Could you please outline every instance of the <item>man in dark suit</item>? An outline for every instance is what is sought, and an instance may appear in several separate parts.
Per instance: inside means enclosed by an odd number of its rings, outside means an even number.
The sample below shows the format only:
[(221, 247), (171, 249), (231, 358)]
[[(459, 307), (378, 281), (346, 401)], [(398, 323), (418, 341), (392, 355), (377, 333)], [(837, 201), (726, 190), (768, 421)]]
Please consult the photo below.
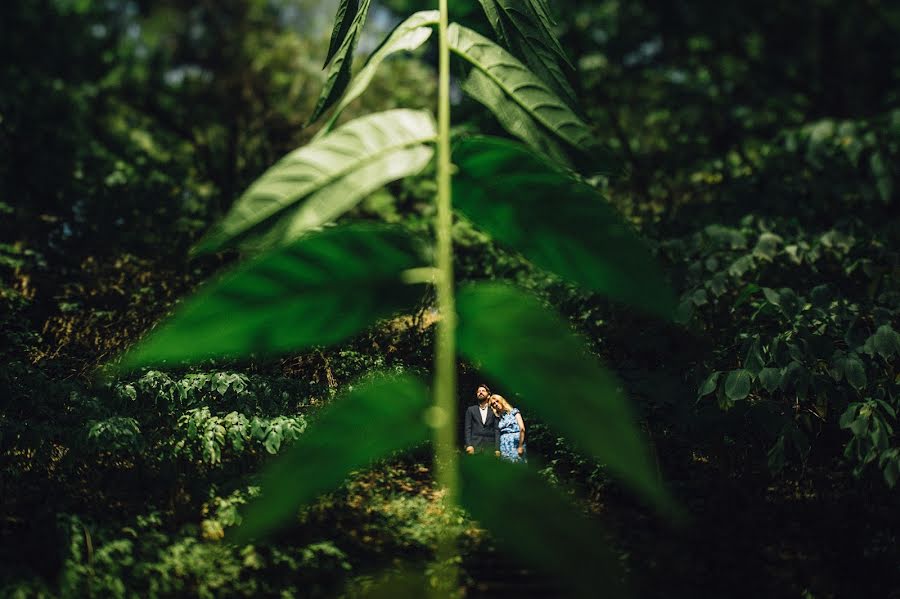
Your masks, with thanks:
[(488, 404), (491, 393), (487, 385), (481, 384), (476, 389), (476, 398), (479, 403), (469, 407), (466, 412), (464, 425), (465, 437), (465, 450), (467, 454), (486, 451), (493, 452), (498, 445), (499, 433), (497, 426), (497, 419)]

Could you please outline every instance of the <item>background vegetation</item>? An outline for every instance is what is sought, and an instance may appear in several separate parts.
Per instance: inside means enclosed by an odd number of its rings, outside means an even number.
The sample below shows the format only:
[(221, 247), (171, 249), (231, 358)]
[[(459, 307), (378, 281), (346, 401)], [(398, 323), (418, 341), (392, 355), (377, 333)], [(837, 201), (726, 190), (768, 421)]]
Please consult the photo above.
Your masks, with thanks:
[[(235, 259), (230, 253), (189, 261), (186, 250), (276, 158), (311, 139), (317, 129), (303, 126), (318, 97), (334, 4), (303, 0), (229, 0), (225, 2), (41, 0), (0, 6), (0, 213), (0, 461), (0, 593), (18, 596), (330, 595), (365, 591), (379, 569), (429, 561), (441, 530), (456, 526), (462, 536), (464, 582), (473, 596), (552, 592), (554, 585), (493, 550), (491, 540), (471, 520), (439, 509), (428, 452), (414, 452), (353, 476), (343, 488), (301, 511), (293, 526), (265, 545), (232, 546), (222, 541), (257, 491), (251, 474), (314, 425), (319, 409), (371, 369), (429, 372), (434, 320), (427, 304), (411, 319), (389, 321), (347, 343), (273, 361), (213, 362), (189, 372), (147, 371), (112, 383), (96, 379), (94, 369), (129, 346), (202, 281)], [(896, 481), (900, 470), (897, 428), (900, 303), (896, 185), (900, 172), (900, 12), (890, 3), (798, 2), (553, 2), (561, 38), (577, 69), (573, 84), (588, 115), (626, 164), (626, 176), (595, 181), (652, 245), (681, 298), (678, 323), (666, 324), (563, 283), (502, 248), (466, 221), (456, 222), (457, 281), (501, 279), (527, 287), (562, 311), (599, 357), (622, 376), (656, 450), (658, 471), (691, 517), (685, 528), (671, 527), (609, 479), (605, 470), (531, 418), (529, 453), (541, 459), (545, 478), (568, 483), (586, 513), (600, 516), (616, 554), (639, 596), (900, 596)], [(391, 107), (433, 107), (435, 57), (426, 52), (385, 62), (370, 90), (342, 118)], [(355, 209), (353, 217), (428, 229), (434, 187), (426, 172), (421, 179), (388, 185)], [(386, 31), (400, 14), (432, 5), (398, 0), (373, 6), (374, 31)], [(501, 129), (478, 104), (459, 98), (453, 120), (489, 131)], [(454, 18), (488, 32), (476, 1), (452, 2)], [(458, 394), (465, 400), (483, 374), (461, 363)], [(370, 52), (382, 35), (366, 33), (359, 50)]]

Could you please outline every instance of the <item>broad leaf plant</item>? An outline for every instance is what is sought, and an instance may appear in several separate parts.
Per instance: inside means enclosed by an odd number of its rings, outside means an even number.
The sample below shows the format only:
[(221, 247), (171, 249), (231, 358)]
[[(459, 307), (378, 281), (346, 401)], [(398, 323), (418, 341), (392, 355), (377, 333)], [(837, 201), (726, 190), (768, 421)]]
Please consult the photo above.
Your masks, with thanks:
[[(398, 25), (354, 75), (351, 62), (371, 5), (370, 0), (341, 0), (327, 55), (325, 85), (309, 122), (328, 116), (314, 140), (279, 160), (253, 184), (195, 248), (198, 253), (237, 247), (252, 256), (230, 273), (208, 284), (121, 360), (124, 369), (222, 356), (272, 355), (340, 342), (387, 316), (413, 308), (427, 284), (435, 285), (438, 315), (432, 388), (410, 376), (380, 376), (356, 386), (328, 409), (263, 475), (262, 497), (252, 504), (234, 540), (257, 538), (287, 521), (301, 504), (340, 485), (352, 470), (431, 439), (437, 477), (447, 508), (464, 507), (509, 550), (566, 581), (577, 594), (594, 596), (597, 589), (615, 586), (601, 531), (531, 469), (477, 456), (458, 459), (456, 361), (459, 355), (474, 364), (532, 414), (558, 429), (577, 448), (602, 463), (632, 489), (666, 512), (671, 506), (635, 418), (617, 382), (557, 314), (521, 289), (495, 281), (454, 288), (451, 228), (454, 211), (539, 266), (575, 284), (666, 318), (673, 311), (674, 299), (647, 249), (583, 175), (610, 171), (609, 158), (580, 109), (572, 85), (574, 68), (553, 32), (555, 26), (547, 0), (480, 0), (493, 40), (448, 19), (447, 0), (439, 1), (439, 10), (417, 12)], [(426, 111), (398, 109), (372, 114), (338, 125), (340, 112), (364, 93), (380, 64), (392, 54), (417, 50), (437, 31), (439, 72), (437, 118)], [(421, 244), (402, 229), (361, 224), (332, 225), (333, 221), (387, 183), (418, 174), (436, 159), (436, 241), (426, 261)], [(450, 140), (450, 60), (455, 59), (461, 90), (491, 112), (510, 138), (469, 135)], [(438, 549), (437, 564), (453, 562), (456, 540), (448, 536)], [(454, 590), (457, 577), (452, 567), (445, 571), (442, 589)]]

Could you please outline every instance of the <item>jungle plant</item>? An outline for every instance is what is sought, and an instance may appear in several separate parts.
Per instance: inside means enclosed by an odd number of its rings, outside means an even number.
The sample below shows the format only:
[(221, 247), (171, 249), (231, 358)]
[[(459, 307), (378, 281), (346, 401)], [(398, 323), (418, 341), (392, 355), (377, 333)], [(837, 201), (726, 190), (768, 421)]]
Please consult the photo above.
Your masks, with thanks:
[[(461, 504), (512, 551), (560, 576), (576, 593), (593, 596), (599, 583), (608, 589), (618, 584), (598, 540), (603, 534), (534, 471), (476, 457), (458, 461), (456, 448), (456, 352), (498, 381), (519, 401), (663, 511), (671, 506), (628, 405), (615, 380), (554, 312), (522, 291), (501, 283), (472, 284), (456, 293), (453, 273), (451, 183), (450, 58), (458, 59), (463, 91), (490, 110), (504, 129), (525, 144), (495, 137), (471, 136), (455, 140), (453, 194), (460, 214), (537, 265), (577, 285), (665, 317), (675, 303), (649, 252), (595, 189), (573, 169), (576, 164), (589, 173), (610, 172), (608, 158), (578, 109), (570, 81), (574, 71), (553, 32), (554, 24), (546, 0), (481, 0), (486, 18), (500, 43), (448, 20), (447, 0), (440, 0), (439, 10), (417, 12), (397, 26), (354, 77), (350, 65), (371, 1), (341, 0), (327, 56), (325, 85), (310, 121), (332, 111), (316, 137), (272, 166), (242, 195), (226, 217), (197, 245), (197, 252), (236, 246), (255, 255), (235, 270), (207, 286), (122, 361), (125, 368), (222, 356), (268, 356), (342, 341), (380, 319), (415, 306), (426, 283), (435, 285), (438, 314), (432, 402), (424, 385), (412, 376), (382, 374), (355, 386), (345, 397), (333, 403), (262, 477), (262, 497), (250, 506), (235, 540), (245, 540), (272, 530), (312, 498), (339, 485), (351, 470), (432, 438), (437, 478), (448, 509)], [(381, 63), (392, 54), (418, 48), (438, 29), (439, 80), (437, 121), (426, 111), (399, 109), (368, 115), (337, 126), (340, 112), (363, 93)], [(422, 243), (400, 228), (357, 223), (331, 226), (332, 222), (386, 183), (420, 173), (436, 155), (437, 186), (434, 261), (423, 258)], [(452, 564), (456, 543), (448, 533), (439, 545), (436, 564)], [(441, 576), (442, 593), (457, 587), (452, 565)]]

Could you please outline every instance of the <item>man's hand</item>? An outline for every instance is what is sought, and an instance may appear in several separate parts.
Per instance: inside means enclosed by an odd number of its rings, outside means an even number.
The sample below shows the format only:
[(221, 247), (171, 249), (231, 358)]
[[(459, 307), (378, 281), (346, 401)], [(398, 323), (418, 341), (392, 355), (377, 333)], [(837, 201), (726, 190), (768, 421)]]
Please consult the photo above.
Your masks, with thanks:
[(465, 449), (466, 453), (472, 455), (470, 454), (474, 454), (475, 451), (473, 446), (467, 446)]
[(495, 455), (496, 457), (500, 457), (501, 453), (499, 450), (495, 450)]

